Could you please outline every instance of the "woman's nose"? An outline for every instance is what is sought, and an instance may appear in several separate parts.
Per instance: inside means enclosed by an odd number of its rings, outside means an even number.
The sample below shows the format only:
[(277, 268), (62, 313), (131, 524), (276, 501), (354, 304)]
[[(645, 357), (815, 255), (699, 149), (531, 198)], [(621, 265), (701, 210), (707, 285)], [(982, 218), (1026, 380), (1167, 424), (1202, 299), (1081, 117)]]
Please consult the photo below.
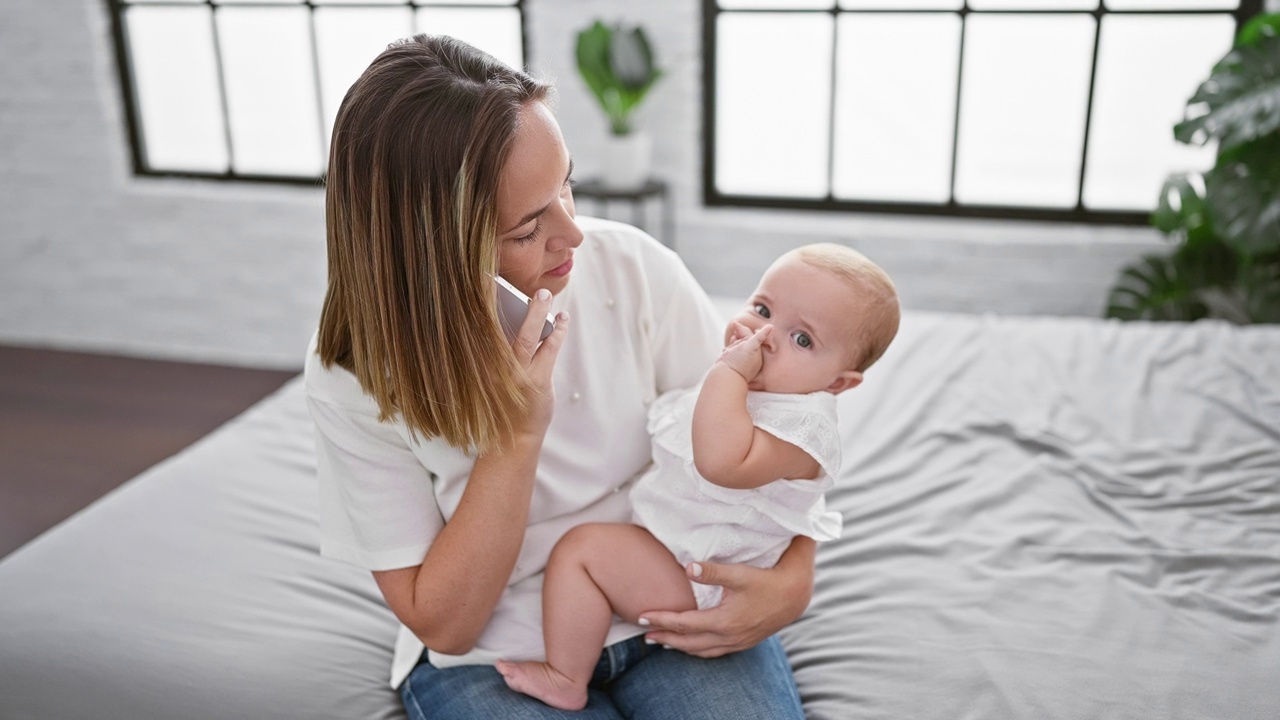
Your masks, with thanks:
[(584, 241), (584, 235), (580, 229), (574, 221), (570, 220), (565, 228), (551, 235), (547, 242), (547, 250), (561, 250), (565, 248), (576, 248)]
[(571, 209), (561, 206), (560, 211), (555, 213), (551, 221), (552, 225), (550, 236), (547, 241), (548, 250), (561, 250), (565, 248), (576, 248), (584, 241), (584, 235), (574, 219), (574, 214)]

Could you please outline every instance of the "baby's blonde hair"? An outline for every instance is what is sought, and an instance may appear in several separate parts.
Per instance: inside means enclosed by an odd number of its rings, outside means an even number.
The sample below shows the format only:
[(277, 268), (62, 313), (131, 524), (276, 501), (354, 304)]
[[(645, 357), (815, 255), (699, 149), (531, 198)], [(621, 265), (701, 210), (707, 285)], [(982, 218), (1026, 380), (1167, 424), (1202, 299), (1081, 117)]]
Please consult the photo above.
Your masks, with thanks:
[(863, 373), (881, 357), (897, 334), (900, 321), (900, 306), (896, 288), (887, 273), (863, 254), (847, 246), (834, 243), (818, 243), (803, 246), (790, 252), (810, 266), (830, 272), (845, 283), (863, 303), (861, 317), (850, 319), (851, 324), (860, 321), (860, 325), (852, 327), (855, 349), (851, 368)]

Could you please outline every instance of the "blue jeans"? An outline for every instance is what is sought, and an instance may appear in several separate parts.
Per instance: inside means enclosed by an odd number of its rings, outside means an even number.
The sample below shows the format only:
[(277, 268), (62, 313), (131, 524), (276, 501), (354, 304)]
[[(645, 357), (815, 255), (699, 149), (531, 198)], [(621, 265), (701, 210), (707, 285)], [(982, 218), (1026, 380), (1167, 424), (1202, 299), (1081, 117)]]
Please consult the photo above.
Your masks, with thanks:
[(788, 661), (775, 636), (753, 648), (716, 659), (704, 659), (644, 643), (642, 635), (604, 648), (589, 687), (587, 708), (573, 713), (554, 709), (535, 699), (510, 690), (493, 666), (475, 665), (438, 669), (428, 663), (425, 655), (399, 689), (410, 720), (457, 720), (523, 718), (535, 719), (616, 720), (631, 718), (638, 720), (771, 720), (804, 719), (803, 711)]

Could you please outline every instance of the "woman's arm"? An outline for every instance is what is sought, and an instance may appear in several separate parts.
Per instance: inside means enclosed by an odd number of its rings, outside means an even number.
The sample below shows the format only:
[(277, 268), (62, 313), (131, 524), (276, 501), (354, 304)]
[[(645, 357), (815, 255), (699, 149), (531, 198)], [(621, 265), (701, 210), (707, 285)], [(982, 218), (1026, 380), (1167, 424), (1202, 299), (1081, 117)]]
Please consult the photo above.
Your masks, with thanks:
[(539, 346), (537, 339), (550, 302), (549, 298), (532, 298), (528, 314), (515, 343), (516, 356), (528, 370), (530, 411), (504, 446), (477, 458), (456, 511), (435, 538), (420, 566), (373, 573), (374, 577), (389, 607), (401, 622), (411, 629), (429, 649), (446, 654), (461, 654), (471, 650), (505, 590), (524, 539), (538, 461), (553, 406), (552, 370), (568, 326), (568, 315), (559, 314), (554, 332)]
[(760, 569), (745, 565), (729, 565), (705, 562), (691, 563), (686, 570), (691, 581), (722, 586), (724, 590), (722, 602), (714, 608), (682, 612), (654, 611), (642, 614), (641, 624), (650, 627), (645, 639), (702, 657), (716, 657), (752, 647), (800, 617), (812, 598), (816, 544), (812, 538), (797, 536), (774, 568)]
[(435, 538), (420, 566), (372, 573), (389, 607), (430, 649), (447, 654), (462, 654), (472, 649), (506, 587), (524, 538), (542, 436), (524, 435), (509, 442), (506, 447), (478, 458), (454, 515)]

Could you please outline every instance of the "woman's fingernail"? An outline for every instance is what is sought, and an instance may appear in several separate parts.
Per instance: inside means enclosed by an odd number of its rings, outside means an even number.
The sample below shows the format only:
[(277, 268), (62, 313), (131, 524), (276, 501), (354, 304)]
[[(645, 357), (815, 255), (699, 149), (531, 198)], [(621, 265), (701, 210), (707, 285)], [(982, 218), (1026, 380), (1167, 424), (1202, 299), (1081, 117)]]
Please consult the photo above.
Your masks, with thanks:
[(695, 577), (701, 577), (703, 570), (702, 566), (697, 563), (691, 563), (690, 567), (692, 575)]
[(536, 295), (539, 300), (546, 301), (551, 299), (551, 295), (550, 291), (545, 288), (540, 288), (536, 293)]
[(645, 637), (644, 642), (648, 645), (653, 645), (657, 644), (657, 642), (649, 637)]
[(637, 622), (640, 626), (648, 627), (650, 625), (650, 621), (646, 618), (639, 618)]
[(666, 650), (670, 650), (673, 648), (669, 645), (664, 644), (662, 647)]

